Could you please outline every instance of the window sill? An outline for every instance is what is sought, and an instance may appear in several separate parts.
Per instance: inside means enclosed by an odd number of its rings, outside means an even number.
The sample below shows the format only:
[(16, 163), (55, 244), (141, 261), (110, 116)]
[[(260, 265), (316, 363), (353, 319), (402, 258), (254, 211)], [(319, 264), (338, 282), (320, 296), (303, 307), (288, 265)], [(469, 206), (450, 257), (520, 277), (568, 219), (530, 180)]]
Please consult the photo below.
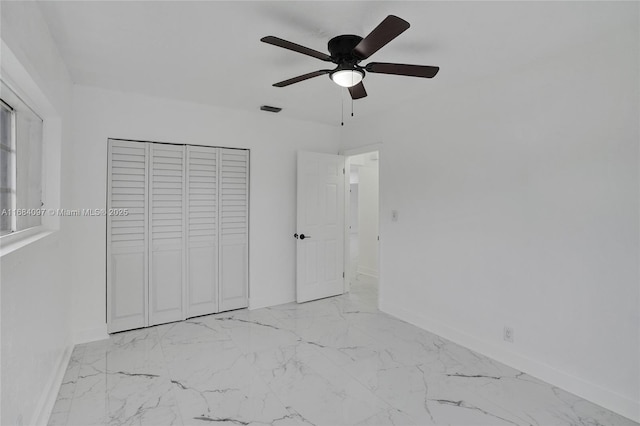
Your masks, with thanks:
[(50, 235), (54, 233), (55, 231), (43, 226), (37, 226), (0, 237), (0, 258)]

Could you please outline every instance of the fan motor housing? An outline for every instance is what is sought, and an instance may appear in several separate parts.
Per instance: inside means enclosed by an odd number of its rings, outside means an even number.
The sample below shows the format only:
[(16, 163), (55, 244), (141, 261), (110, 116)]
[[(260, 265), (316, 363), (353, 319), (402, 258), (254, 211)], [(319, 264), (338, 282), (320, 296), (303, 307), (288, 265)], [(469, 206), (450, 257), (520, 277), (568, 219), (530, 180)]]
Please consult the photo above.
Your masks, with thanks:
[(340, 35), (331, 39), (328, 43), (328, 49), (334, 62), (338, 64), (355, 64), (361, 61), (352, 55), (353, 49), (358, 45), (363, 38), (356, 35)]

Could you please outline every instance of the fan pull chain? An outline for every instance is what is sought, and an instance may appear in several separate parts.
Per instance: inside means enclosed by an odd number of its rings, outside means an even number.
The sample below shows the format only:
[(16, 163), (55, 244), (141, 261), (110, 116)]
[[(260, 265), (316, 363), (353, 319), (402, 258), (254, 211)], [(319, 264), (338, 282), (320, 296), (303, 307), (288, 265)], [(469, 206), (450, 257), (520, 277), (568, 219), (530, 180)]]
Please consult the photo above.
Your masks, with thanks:
[[(355, 116), (354, 115), (353, 110), (353, 96), (350, 96), (351, 102), (351, 117)], [(355, 84), (354, 79), (355, 74), (353, 72), (351, 73), (352, 81), (351, 87), (353, 87)]]
[(344, 126), (344, 90), (341, 90), (341, 126)]

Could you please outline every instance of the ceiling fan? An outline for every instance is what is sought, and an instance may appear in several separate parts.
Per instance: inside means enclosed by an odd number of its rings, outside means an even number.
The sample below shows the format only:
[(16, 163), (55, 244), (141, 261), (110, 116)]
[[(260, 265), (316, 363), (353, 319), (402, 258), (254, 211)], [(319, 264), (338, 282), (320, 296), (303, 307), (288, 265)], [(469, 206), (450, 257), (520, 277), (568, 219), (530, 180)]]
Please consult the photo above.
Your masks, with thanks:
[(329, 55), (274, 36), (263, 37), (260, 41), (320, 59), (338, 65), (333, 69), (323, 69), (295, 77), (273, 84), (276, 87), (283, 87), (322, 75), (329, 74), (332, 81), (341, 86), (349, 89), (352, 99), (360, 99), (368, 96), (362, 82), (366, 72), (428, 78), (435, 77), (440, 67), (432, 66), (416, 65), (376, 62), (371, 62), (362, 67), (359, 63), (368, 58), (410, 27), (408, 22), (394, 15), (389, 15), (368, 35), (364, 38), (356, 35), (340, 35), (333, 38), (328, 42)]

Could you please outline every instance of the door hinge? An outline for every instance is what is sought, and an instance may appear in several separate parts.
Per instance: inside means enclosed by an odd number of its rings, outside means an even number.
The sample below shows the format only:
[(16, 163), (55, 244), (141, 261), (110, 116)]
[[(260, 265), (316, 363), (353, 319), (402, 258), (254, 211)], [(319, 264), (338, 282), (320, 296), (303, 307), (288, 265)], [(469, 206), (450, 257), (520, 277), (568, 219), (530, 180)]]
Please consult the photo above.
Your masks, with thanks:
[(345, 272), (343, 272), (342, 277), (345, 278)]
[(343, 176), (345, 173), (345, 168), (343, 168)]

